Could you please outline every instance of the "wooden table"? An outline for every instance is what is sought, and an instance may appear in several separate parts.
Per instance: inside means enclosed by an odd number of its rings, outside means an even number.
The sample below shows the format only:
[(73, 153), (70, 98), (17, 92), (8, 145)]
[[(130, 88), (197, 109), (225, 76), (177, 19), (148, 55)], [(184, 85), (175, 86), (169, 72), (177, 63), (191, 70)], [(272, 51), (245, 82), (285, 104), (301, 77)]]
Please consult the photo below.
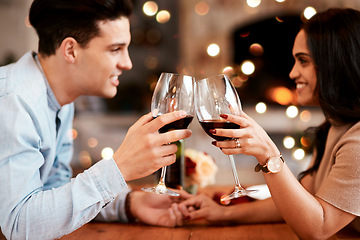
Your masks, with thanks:
[[(133, 224), (113, 223), (104, 223), (92, 222), (87, 224), (70, 234), (60, 239), (63, 240), (77, 240), (81, 239), (92, 240), (112, 240), (110, 239), (133, 240), (141, 239), (150, 240), (197, 240), (244, 239), (244, 240), (248, 239), (259, 240), (263, 239), (272, 240), (297, 240), (298, 238), (286, 223), (271, 224), (259, 224), (228, 226), (208, 226), (200, 225), (172, 228), (149, 226), (138, 223)], [(349, 229), (344, 229), (335, 236), (332, 237), (331, 240), (350, 240), (360, 239), (360, 235)]]
[(183, 239), (199, 240), (203, 239), (205, 240), (234, 239), (283, 239), (285, 240), (298, 239), (289, 227), (285, 224), (264, 224), (250, 225), (228, 226), (193, 226), (173, 228), (157, 227), (140, 224), (97, 223), (93, 222), (85, 225), (76, 231), (60, 239), (62, 240), (89, 239), (115, 239), (128, 240), (132, 239), (161, 240), (185, 240)]
[[(108, 223), (90, 222), (72, 233), (61, 238), (61, 240), (106, 240), (110, 239), (133, 240), (141, 239), (150, 240), (218, 240), (227, 239), (231, 240), (242, 239), (263, 240), (261, 239), (272, 240), (290, 240), (298, 238), (288, 225), (284, 223), (270, 224), (257, 224), (226, 226), (211, 226), (207, 225), (202, 222), (198, 222), (193, 225), (182, 227), (171, 228), (150, 226), (139, 223), (123, 224), (125, 223)], [(330, 239), (333, 240), (360, 240), (360, 234), (349, 228), (345, 228)], [(210, 196), (217, 192), (221, 191), (228, 192), (232, 191), (232, 186), (209, 186), (204, 189), (200, 189), (201, 192)], [(138, 183), (131, 186), (134, 190), (138, 188)]]

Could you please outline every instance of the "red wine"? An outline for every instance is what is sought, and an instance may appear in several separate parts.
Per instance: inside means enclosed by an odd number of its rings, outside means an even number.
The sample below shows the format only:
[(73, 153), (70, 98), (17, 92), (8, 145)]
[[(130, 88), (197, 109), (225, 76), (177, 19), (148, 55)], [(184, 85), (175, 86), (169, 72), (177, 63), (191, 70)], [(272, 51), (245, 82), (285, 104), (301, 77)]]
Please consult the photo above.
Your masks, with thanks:
[(205, 121), (200, 121), (200, 123), (205, 132), (211, 137), (218, 141), (222, 141), (232, 139), (228, 137), (218, 136), (214, 135), (209, 132), (212, 129), (220, 128), (225, 129), (239, 129), (240, 127), (239, 125), (228, 121), (214, 120), (203, 120)]
[[(184, 152), (185, 148), (184, 144), (184, 140), (183, 139), (174, 143), (176, 144), (178, 149), (176, 153), (176, 161), (172, 164), (167, 166), (167, 169), (165, 179), (165, 184), (167, 187), (177, 189), (186, 187), (185, 186), (185, 167)], [(158, 173), (159, 178), (161, 173), (161, 168)]]
[(189, 125), (193, 119), (193, 116), (186, 116), (186, 117), (173, 122), (166, 125), (159, 129), (160, 134), (161, 133), (164, 133), (172, 130), (181, 129), (186, 129)]

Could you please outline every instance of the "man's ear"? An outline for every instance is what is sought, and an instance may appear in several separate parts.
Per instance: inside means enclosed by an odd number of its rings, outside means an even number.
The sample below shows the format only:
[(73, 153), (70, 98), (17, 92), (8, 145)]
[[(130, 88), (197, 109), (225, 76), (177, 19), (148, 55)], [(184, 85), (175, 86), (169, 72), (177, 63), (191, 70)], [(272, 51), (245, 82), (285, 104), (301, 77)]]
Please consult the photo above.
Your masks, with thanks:
[(70, 63), (75, 63), (76, 55), (76, 49), (79, 45), (77, 41), (72, 37), (66, 37), (62, 42), (60, 48), (61, 52), (65, 59), (67, 61)]

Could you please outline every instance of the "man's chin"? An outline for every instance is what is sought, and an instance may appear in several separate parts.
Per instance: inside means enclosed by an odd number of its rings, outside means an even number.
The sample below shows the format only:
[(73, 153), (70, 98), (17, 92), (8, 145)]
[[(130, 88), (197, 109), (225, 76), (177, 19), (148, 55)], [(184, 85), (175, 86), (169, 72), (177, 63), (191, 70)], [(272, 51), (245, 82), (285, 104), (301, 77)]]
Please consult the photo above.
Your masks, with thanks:
[(116, 96), (117, 92), (117, 90), (113, 91), (111, 91), (104, 93), (101, 97), (108, 99), (114, 98)]

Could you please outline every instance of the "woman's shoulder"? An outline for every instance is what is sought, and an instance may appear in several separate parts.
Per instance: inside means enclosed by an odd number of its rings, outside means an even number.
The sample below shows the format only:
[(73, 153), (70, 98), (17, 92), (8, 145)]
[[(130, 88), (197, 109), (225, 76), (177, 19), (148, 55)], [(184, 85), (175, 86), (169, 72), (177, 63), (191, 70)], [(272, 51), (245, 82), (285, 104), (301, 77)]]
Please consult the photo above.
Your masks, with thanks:
[(350, 137), (355, 137), (359, 139), (360, 139), (360, 120), (359, 122), (351, 124), (348, 124), (347, 127), (349, 129), (345, 132), (343, 137), (347, 138)]
[(336, 136), (340, 139), (346, 138), (350, 136), (356, 136), (360, 138), (360, 121), (355, 123), (350, 123), (339, 125), (332, 125), (332, 126), (329, 131), (329, 136), (332, 137), (332, 136)]
[[(348, 124), (347, 126), (343, 126), (343, 133), (340, 137), (333, 149), (334, 153), (336, 152), (335, 156), (337, 156), (337, 160), (342, 159), (347, 162), (359, 165), (359, 174), (360, 172), (360, 166), (358, 161), (358, 157), (360, 154), (360, 122), (358, 122), (354, 124)], [(339, 156), (347, 156), (343, 158)]]

